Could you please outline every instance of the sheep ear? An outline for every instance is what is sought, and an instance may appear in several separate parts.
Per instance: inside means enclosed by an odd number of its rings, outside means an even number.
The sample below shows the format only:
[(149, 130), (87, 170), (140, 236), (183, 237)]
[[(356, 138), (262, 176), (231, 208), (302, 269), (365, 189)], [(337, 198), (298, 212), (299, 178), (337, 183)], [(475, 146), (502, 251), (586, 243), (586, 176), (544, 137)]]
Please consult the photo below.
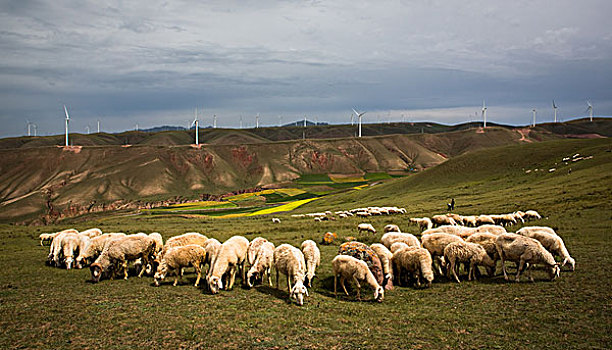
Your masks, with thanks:
[(305, 288), (305, 294), (308, 298), (309, 295), (308, 290), (309, 289)]
[(223, 289), (223, 284), (221, 279), (218, 280), (218, 285), (219, 289)]

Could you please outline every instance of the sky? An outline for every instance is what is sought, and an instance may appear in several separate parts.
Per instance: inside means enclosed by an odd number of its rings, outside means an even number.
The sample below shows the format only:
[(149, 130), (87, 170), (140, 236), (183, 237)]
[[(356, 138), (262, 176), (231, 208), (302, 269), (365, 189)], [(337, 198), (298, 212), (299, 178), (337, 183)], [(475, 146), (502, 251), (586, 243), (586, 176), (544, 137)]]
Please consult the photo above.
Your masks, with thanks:
[(548, 122), (553, 119), (552, 100), (558, 105), (558, 119), (567, 120), (586, 115), (587, 99), (592, 103), (595, 116), (612, 116), (612, 0), (499, 1), (495, 0), (333, 1), (103, 1), (22, 0), (0, 2), (0, 137), (27, 135), (27, 122), (36, 123), (39, 136), (64, 133), (64, 104), (69, 109), (71, 131), (85, 133), (88, 126), (94, 133), (99, 119), (102, 131), (112, 132), (163, 125), (187, 126), (194, 118), (194, 108), (199, 108), (200, 125), (212, 125), (212, 115), (217, 115), (219, 127), (253, 126), (258, 112), (261, 126), (273, 126), (305, 118), (337, 124), (350, 122), (351, 107), (366, 112), (363, 122), (428, 121), (451, 124), (480, 119), (483, 99), (486, 103), (488, 121), (522, 126), (531, 122), (534, 107), (539, 121)]

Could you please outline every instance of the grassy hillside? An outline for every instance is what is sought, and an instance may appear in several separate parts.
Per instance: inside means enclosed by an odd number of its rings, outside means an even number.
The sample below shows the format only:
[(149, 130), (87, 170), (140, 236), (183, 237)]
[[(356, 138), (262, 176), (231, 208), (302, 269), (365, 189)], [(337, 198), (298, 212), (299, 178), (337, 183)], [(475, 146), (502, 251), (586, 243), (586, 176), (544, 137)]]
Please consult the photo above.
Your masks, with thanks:
[[(612, 214), (612, 143), (606, 139), (601, 140), (564, 140), (488, 149), (457, 157), (412, 177), (396, 179), (381, 185), (312, 202), (303, 211), (349, 208), (380, 204), (402, 205), (408, 209), (408, 215), (350, 219), (317, 223), (280, 214), (283, 223), (272, 225), (269, 217), (249, 217), (226, 219), (150, 216), (102, 217), (64, 222), (62, 226), (32, 227), (0, 226), (0, 265), (4, 266), (0, 279), (0, 348), (79, 348), (95, 346), (112, 348), (157, 347), (203, 348), (207, 347), (246, 348), (378, 348), (473, 349), (477, 348), (538, 349), (611, 348), (610, 326), (612, 322), (610, 306), (612, 282), (610, 277)], [(213, 295), (192, 286), (196, 276), (188, 273), (183, 285), (172, 287), (170, 280), (157, 288), (152, 286), (152, 278), (105, 281), (95, 285), (87, 282), (90, 272), (86, 270), (65, 271), (43, 265), (48, 249), (38, 246), (38, 233), (74, 226), (79, 229), (97, 226), (108, 232), (121, 231), (130, 233), (160, 231), (165, 238), (188, 231), (199, 231), (221, 240), (239, 234), (251, 239), (262, 235), (276, 244), (289, 243), (298, 246), (305, 238), (319, 241), (326, 231), (337, 232), (340, 238), (352, 235), (367, 243), (377, 241), (381, 235), (356, 234), (355, 226), (362, 221), (371, 222), (380, 232), (385, 224), (396, 223), (405, 231), (417, 234), (417, 228), (408, 224), (408, 217), (444, 212), (446, 203), (451, 196), (457, 199), (458, 213), (498, 213), (519, 209), (536, 209), (546, 217), (531, 224), (552, 226), (559, 232), (577, 263), (575, 272), (563, 271), (558, 281), (547, 282), (543, 270), (534, 271), (536, 282), (507, 283), (499, 276), (458, 284), (439, 277), (428, 290), (402, 287), (387, 292), (383, 303), (354, 301), (354, 296), (334, 298), (330, 263), (337, 251), (337, 245), (321, 246), (322, 261), (314, 287), (302, 308), (286, 301), (287, 291), (261, 286), (249, 290), (239, 287)], [(577, 153), (594, 158), (563, 164), (560, 160)], [(372, 292), (365, 287), (362, 294), (370, 300)]]

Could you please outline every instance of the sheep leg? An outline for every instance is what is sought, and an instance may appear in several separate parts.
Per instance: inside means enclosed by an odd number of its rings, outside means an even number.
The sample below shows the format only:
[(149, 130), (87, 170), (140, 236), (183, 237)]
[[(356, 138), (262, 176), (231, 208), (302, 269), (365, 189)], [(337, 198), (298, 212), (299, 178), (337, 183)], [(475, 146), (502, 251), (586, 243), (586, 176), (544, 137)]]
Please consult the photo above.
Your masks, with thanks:
[[(452, 271), (452, 274), (455, 279), (458, 282), (456, 283), (460, 283), (459, 276), (458, 278), (457, 271), (458, 267), (455, 260), (454, 259), (450, 261), (451, 266), (450, 267), (450, 271)], [(450, 273), (449, 274), (450, 276)]]
[(477, 280), (476, 274), (477, 270), (477, 268), (473, 262), (470, 262), (469, 272), (468, 276), (468, 280), (471, 281), (473, 278), (473, 280)]
[(203, 264), (201, 265), (197, 264), (193, 266), (197, 273), (197, 278), (195, 283), (195, 287), (198, 287), (201, 277), (202, 268)]
[(527, 264), (527, 274), (529, 278), (530, 281), (533, 282), (534, 282), (534, 279), (532, 275), (532, 268), (533, 264)]
[(525, 265), (525, 259), (524, 261), (521, 257), (520, 262), (517, 270), (517, 274), (515, 278), (515, 281), (518, 282), (520, 281), (520, 274), (523, 269), (524, 269)]
[(360, 294), (360, 285), (356, 277), (354, 275), (353, 277), (353, 281), (355, 282), (357, 289), (357, 300), (360, 301), (361, 301)]
[(500, 255), (502, 269), (505, 280), (508, 281), (508, 277), (507, 273), (506, 268), (504, 257), (502, 252), (498, 249), (499, 253), (500, 252), (499, 256)]
[(235, 266), (230, 268), (229, 282), (227, 290), (231, 290), (233, 287), (235, 279), (236, 274), (237, 270), (236, 272), (237, 267)]
[(124, 274), (124, 279), (127, 280), (128, 278), (128, 264), (127, 260), (126, 260), (122, 262), (122, 266)]
[(288, 290), (289, 294), (291, 292), (291, 288), (290, 277), (291, 276), (287, 275), (287, 282)]
[(343, 276), (341, 276), (340, 280), (341, 286), (342, 286), (344, 291), (347, 296), (349, 296), (349, 294), (347, 290), (346, 291), (345, 281), (345, 277)]
[(275, 268), (276, 274), (276, 289), (279, 289), (279, 273), (278, 268)]
[(269, 286), (272, 287), (273, 283), (272, 285), (271, 273), (271, 269), (269, 268), (266, 269), (267, 278), (268, 276)]
[(177, 286), (179, 277), (179, 274), (177, 273), (175, 273), (175, 277), (174, 281), (173, 286)]

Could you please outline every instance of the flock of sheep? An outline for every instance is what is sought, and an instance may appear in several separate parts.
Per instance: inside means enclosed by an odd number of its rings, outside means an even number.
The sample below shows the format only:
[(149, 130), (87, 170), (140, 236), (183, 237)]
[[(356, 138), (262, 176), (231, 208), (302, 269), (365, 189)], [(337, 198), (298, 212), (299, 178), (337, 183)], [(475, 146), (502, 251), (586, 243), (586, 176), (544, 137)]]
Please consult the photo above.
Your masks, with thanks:
[[(413, 218), (409, 220), (423, 228), (420, 239), (409, 233), (402, 232), (397, 225), (386, 225), (381, 242), (370, 245), (354, 241), (341, 244), (338, 255), (331, 261), (334, 277), (334, 293), (337, 293), (337, 281), (348, 296), (345, 284), (347, 280), (355, 284), (359, 300), (362, 283), (374, 289), (374, 300), (383, 301), (385, 291), (396, 285), (430, 286), (436, 276), (445, 276), (460, 283), (458, 265), (463, 264), (469, 280), (476, 279), (480, 272), (479, 267), (483, 267), (489, 276), (494, 276), (497, 261), (500, 260), (504, 277), (509, 280), (504, 261), (516, 262), (517, 268), (515, 280), (519, 282), (520, 274), (526, 269), (532, 282), (531, 269), (534, 265), (542, 265), (548, 271), (551, 281), (559, 276), (561, 266), (568, 265), (573, 272), (576, 263), (569, 254), (561, 237), (552, 228), (540, 226), (524, 227), (514, 233), (507, 233), (505, 226), (541, 216), (535, 211), (498, 215), (462, 216), (454, 214), (438, 215), (428, 218)], [(265, 238), (257, 237), (251, 241), (241, 236), (234, 236), (222, 243), (199, 233), (191, 232), (167, 239), (165, 243), (159, 233), (144, 234), (104, 233), (95, 228), (80, 232), (70, 229), (50, 234), (40, 234), (41, 245), (50, 240), (48, 263), (57, 267), (74, 268), (90, 267), (92, 279), (95, 283), (104, 278), (113, 278), (118, 274), (128, 279), (128, 262), (133, 261), (139, 276), (152, 275), (156, 285), (173, 273), (175, 286), (182, 277), (185, 267), (193, 267), (197, 275), (195, 286), (199, 285), (205, 265), (209, 265), (205, 277), (207, 289), (214, 295), (221, 289), (232, 290), (236, 274), (240, 274), (244, 286), (253, 287), (256, 282), (272, 284), (271, 269), (276, 269), (276, 285), (278, 289), (280, 273), (286, 276), (289, 297), (302, 306), (320, 263), (320, 250), (313, 240), (305, 240), (299, 249), (288, 244), (276, 246)], [(371, 224), (358, 224), (358, 231), (377, 232)], [(560, 256), (561, 262), (557, 263), (554, 256)]]

